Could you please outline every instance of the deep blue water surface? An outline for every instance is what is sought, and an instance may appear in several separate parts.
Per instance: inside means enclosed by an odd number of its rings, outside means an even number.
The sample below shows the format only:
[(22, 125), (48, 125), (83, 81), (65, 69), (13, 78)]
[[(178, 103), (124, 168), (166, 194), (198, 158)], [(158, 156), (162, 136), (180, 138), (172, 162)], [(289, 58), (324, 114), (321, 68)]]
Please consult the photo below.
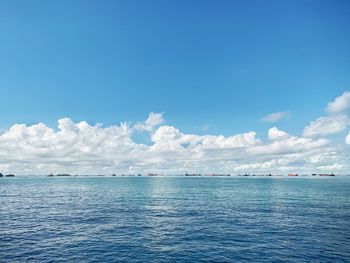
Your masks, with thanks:
[(232, 262), (237, 261), (268, 262), (350, 262), (350, 178), (341, 177), (329, 178), (244, 178), (166, 177), (36, 178), (31, 178), (0, 178), (0, 262), (28, 261), (33, 262), (200, 262)]

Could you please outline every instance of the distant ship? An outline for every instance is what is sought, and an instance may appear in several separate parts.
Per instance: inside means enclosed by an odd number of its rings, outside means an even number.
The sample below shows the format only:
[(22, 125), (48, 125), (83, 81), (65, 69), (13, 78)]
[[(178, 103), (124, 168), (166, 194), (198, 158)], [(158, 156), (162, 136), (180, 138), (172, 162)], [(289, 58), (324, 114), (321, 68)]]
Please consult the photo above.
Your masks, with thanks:
[(298, 174), (296, 173), (289, 173), (288, 176), (298, 176)]
[(0, 177), (15, 177), (15, 175), (14, 174), (10, 174), (4, 175), (1, 173), (0, 172)]
[(201, 175), (199, 172), (198, 174), (194, 173), (193, 174), (185, 173), (185, 176), (201, 176)]
[(319, 174), (319, 176), (334, 176), (336, 175), (332, 173), (328, 174), (326, 173), (324, 174)]

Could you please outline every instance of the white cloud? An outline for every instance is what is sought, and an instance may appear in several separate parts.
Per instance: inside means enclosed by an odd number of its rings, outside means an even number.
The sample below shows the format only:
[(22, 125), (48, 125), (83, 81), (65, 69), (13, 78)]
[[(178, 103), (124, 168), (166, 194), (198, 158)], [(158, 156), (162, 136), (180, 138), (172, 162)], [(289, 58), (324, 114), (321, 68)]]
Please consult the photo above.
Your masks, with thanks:
[(287, 118), (290, 114), (290, 112), (289, 111), (286, 111), (282, 112), (275, 112), (267, 115), (260, 119), (262, 120), (260, 121), (272, 123), (277, 122), (284, 118)]
[(342, 94), (342, 95), (338, 97), (333, 101), (328, 103), (328, 105), (326, 109), (327, 112), (331, 114), (337, 114), (342, 112), (350, 108), (350, 92), (348, 91), (347, 91)]
[(268, 134), (268, 138), (271, 140), (284, 139), (288, 137), (289, 137), (288, 133), (285, 132), (280, 130), (275, 127), (274, 127), (270, 129), (269, 128)]
[(256, 139), (256, 133), (251, 131), (251, 132), (230, 136), (226, 138), (225, 137), (221, 135), (217, 136), (207, 135), (201, 137), (201, 141), (200, 143), (201, 147), (208, 148), (235, 148), (252, 146), (260, 143), (260, 139)]
[(160, 126), (157, 130), (152, 137), (152, 141), (154, 144), (151, 148), (163, 151), (179, 150), (190, 149), (195, 149), (198, 151), (205, 149), (228, 149), (244, 147), (250, 146), (258, 144), (261, 141), (255, 138), (256, 134), (255, 132), (251, 132), (225, 137), (221, 135), (207, 135), (201, 136), (197, 135), (185, 134), (181, 133), (179, 130), (172, 126)]
[(163, 113), (156, 113), (150, 112), (147, 119), (145, 122), (138, 123), (135, 125), (135, 129), (140, 130), (151, 131), (156, 127), (160, 125), (164, 122), (163, 115)]
[(147, 120), (138, 125), (144, 125), (143, 130), (151, 131), (149, 134), (152, 144), (146, 145), (132, 141), (133, 133), (138, 132), (134, 125), (123, 123), (106, 127), (99, 125), (91, 125), (84, 121), (76, 123), (68, 118), (59, 119), (56, 131), (42, 123), (29, 126), (22, 124), (15, 124), (0, 135), (0, 171), (24, 174), (42, 174), (66, 172), (75, 174), (120, 173), (138, 173), (159, 172), (163, 173), (206, 172), (282, 172), (296, 169), (311, 171), (333, 167), (337, 167), (341, 170), (349, 169), (350, 161), (346, 150), (332, 146), (328, 140), (322, 138), (318, 139), (299, 137), (293, 136), (274, 127), (268, 131), (268, 140), (265, 142), (259, 139), (254, 131), (229, 136), (217, 135), (200, 135), (184, 133), (174, 126), (160, 126), (163, 119), (161, 114), (151, 113)]
[(163, 123), (164, 121), (163, 117), (163, 113), (155, 113), (151, 112), (148, 117), (145, 123), (147, 127), (148, 126), (152, 127), (157, 126)]
[(350, 146), (350, 131), (349, 133), (346, 137), (345, 140), (346, 144), (349, 144)]
[[(254, 131), (229, 136), (217, 135), (201, 135), (184, 133), (174, 126), (164, 125), (163, 113), (150, 113), (145, 121), (134, 124), (126, 123), (104, 127), (98, 124), (92, 125), (84, 121), (76, 123), (68, 118), (59, 119), (57, 129), (51, 128), (42, 123), (28, 126), (24, 124), (15, 124), (0, 135), (0, 172), (11, 172), (23, 174), (38, 174), (67, 172), (76, 174), (119, 173), (138, 173), (159, 172), (163, 173), (206, 172), (278, 172), (278, 173), (291, 171), (308, 172), (348, 172), (350, 168), (350, 149), (344, 145), (335, 144), (322, 137), (343, 131), (350, 125), (350, 119), (344, 112), (349, 106), (349, 92), (346, 92), (328, 104), (326, 111), (331, 114), (321, 117), (311, 122), (304, 130), (303, 137), (294, 136), (275, 127), (270, 128), (267, 134), (269, 138), (265, 141), (259, 139)], [(147, 145), (133, 141), (133, 133), (148, 131), (151, 143)], [(277, 112), (265, 116), (262, 120), (268, 122), (275, 122), (288, 116), (289, 112)], [(350, 131), (345, 140), (346, 144), (350, 144)]]
[(310, 124), (304, 128), (304, 136), (309, 137), (325, 136), (328, 135), (337, 133), (342, 131), (346, 129), (346, 128), (350, 123), (349, 117), (343, 114), (339, 114), (341, 115), (334, 115), (322, 117), (319, 118), (314, 121), (310, 122)]

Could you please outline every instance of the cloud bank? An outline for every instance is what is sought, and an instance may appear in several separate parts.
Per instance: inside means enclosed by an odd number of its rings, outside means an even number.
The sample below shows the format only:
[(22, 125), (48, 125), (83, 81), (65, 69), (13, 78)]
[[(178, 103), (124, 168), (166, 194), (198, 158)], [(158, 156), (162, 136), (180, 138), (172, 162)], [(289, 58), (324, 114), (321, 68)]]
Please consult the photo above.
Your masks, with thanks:
[[(267, 132), (267, 138), (263, 140), (253, 131), (228, 136), (187, 134), (172, 125), (164, 125), (163, 113), (150, 113), (145, 121), (137, 123), (123, 123), (106, 127), (98, 124), (93, 125), (83, 121), (77, 123), (68, 118), (59, 119), (57, 128), (53, 129), (42, 123), (33, 125), (15, 124), (0, 135), (0, 172), (6, 173), (11, 172), (22, 174), (72, 173), (77, 174), (146, 173), (154, 172), (172, 174), (191, 172), (211, 173), (215, 172), (236, 173), (254, 172), (259, 173), (271, 172), (276, 173), (299, 172), (329, 172), (346, 173), (350, 171), (350, 133), (346, 136), (345, 143), (339, 144), (333, 142), (326, 136), (346, 130), (349, 124), (349, 118), (345, 111), (344, 100), (339, 98), (349, 96), (344, 94), (327, 105), (326, 111), (329, 115), (321, 117), (313, 121), (304, 129), (304, 133), (300, 136), (292, 135), (275, 127), (271, 127)], [(134, 134), (145, 131), (150, 139), (150, 144), (137, 143), (132, 139)]]

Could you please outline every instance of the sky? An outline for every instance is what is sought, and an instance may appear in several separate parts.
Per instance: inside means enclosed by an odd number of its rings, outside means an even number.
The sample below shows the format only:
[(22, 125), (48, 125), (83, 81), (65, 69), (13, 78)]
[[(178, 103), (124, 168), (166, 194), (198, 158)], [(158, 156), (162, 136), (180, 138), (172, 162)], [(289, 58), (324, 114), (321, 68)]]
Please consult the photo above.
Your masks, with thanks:
[(350, 173), (350, 125), (350, 2), (345, 0), (249, 1), (159, 1), (38, 1), (2, 0), (0, 7), (0, 172), (12, 172), (20, 174), (40, 174), (64, 172), (79, 173), (114, 173), (153, 172), (173, 173), (190, 172), (323, 172)]

